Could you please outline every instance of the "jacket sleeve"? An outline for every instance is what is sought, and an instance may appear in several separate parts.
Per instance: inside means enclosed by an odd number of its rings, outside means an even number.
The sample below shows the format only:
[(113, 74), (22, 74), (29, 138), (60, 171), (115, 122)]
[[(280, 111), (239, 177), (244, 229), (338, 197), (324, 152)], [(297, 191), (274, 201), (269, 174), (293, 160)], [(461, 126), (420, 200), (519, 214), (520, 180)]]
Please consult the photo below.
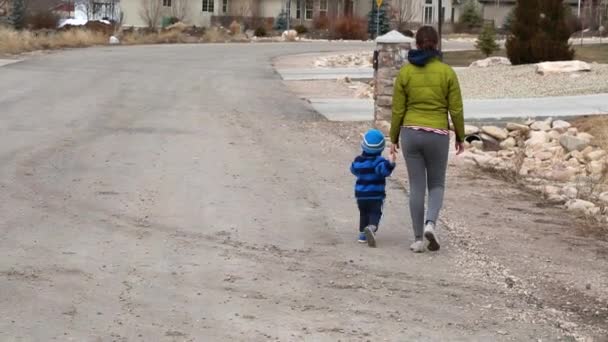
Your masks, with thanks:
[(376, 166), (375, 171), (377, 174), (383, 176), (381, 177), (386, 177), (390, 176), (395, 168), (396, 165), (385, 159), (384, 159)]
[(448, 76), (448, 108), (452, 122), (454, 126), (456, 137), (457, 142), (463, 142), (465, 137), (464, 134), (465, 131), (464, 126), (464, 115), (463, 102), (459, 82), (456, 74), (451, 67)]
[(358, 173), (355, 167), (355, 163), (353, 162), (350, 167), (350, 171), (353, 175), (358, 176)]
[(404, 119), (407, 109), (406, 107), (407, 103), (407, 96), (405, 92), (405, 88), (403, 82), (403, 77), (402, 75), (403, 71), (400, 71), (395, 81), (394, 86), (394, 91), (392, 105), (392, 116), (390, 133), (390, 137), (392, 144), (397, 144), (399, 140), (399, 136), (400, 132)]

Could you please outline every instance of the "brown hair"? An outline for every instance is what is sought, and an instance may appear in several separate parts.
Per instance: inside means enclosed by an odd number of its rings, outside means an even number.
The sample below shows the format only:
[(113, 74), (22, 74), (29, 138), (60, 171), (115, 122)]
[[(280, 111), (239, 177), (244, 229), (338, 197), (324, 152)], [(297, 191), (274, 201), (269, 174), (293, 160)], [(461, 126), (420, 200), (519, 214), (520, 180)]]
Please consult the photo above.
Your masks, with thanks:
[(417, 31), (416, 36), (416, 44), (419, 50), (437, 50), (438, 43), (439, 39), (437, 31), (433, 27), (429, 26), (423, 26)]

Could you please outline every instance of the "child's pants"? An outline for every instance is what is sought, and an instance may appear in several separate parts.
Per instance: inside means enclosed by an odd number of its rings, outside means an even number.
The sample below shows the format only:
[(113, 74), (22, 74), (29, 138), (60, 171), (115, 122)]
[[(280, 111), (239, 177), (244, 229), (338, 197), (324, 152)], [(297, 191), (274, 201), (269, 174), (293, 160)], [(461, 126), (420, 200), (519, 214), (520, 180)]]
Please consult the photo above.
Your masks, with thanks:
[(378, 227), (382, 214), (383, 200), (377, 199), (379, 200), (358, 200), (357, 203), (359, 208), (360, 214), (360, 232), (363, 232), (365, 227), (372, 225)]

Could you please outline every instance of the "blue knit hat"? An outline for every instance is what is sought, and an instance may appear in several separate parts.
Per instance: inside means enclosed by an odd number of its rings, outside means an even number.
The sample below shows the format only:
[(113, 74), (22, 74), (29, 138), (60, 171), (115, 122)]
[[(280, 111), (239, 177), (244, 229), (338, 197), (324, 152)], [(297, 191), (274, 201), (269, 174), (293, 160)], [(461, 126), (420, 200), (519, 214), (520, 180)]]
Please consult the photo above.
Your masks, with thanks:
[(385, 141), (384, 134), (380, 131), (376, 129), (370, 129), (364, 136), (361, 146), (363, 151), (368, 154), (381, 154), (385, 147)]

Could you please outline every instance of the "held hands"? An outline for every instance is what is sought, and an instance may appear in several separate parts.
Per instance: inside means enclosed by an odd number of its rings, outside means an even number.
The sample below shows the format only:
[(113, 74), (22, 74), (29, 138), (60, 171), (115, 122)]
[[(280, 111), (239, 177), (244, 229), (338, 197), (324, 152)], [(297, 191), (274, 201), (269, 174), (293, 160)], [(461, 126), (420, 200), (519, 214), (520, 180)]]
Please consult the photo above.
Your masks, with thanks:
[(389, 153), (389, 161), (394, 164), (396, 161), (399, 144), (397, 143), (395, 144), (391, 144), (390, 150)]
[(465, 143), (456, 141), (455, 143), (456, 155), (458, 155), (462, 154), (465, 150), (464, 144)]

